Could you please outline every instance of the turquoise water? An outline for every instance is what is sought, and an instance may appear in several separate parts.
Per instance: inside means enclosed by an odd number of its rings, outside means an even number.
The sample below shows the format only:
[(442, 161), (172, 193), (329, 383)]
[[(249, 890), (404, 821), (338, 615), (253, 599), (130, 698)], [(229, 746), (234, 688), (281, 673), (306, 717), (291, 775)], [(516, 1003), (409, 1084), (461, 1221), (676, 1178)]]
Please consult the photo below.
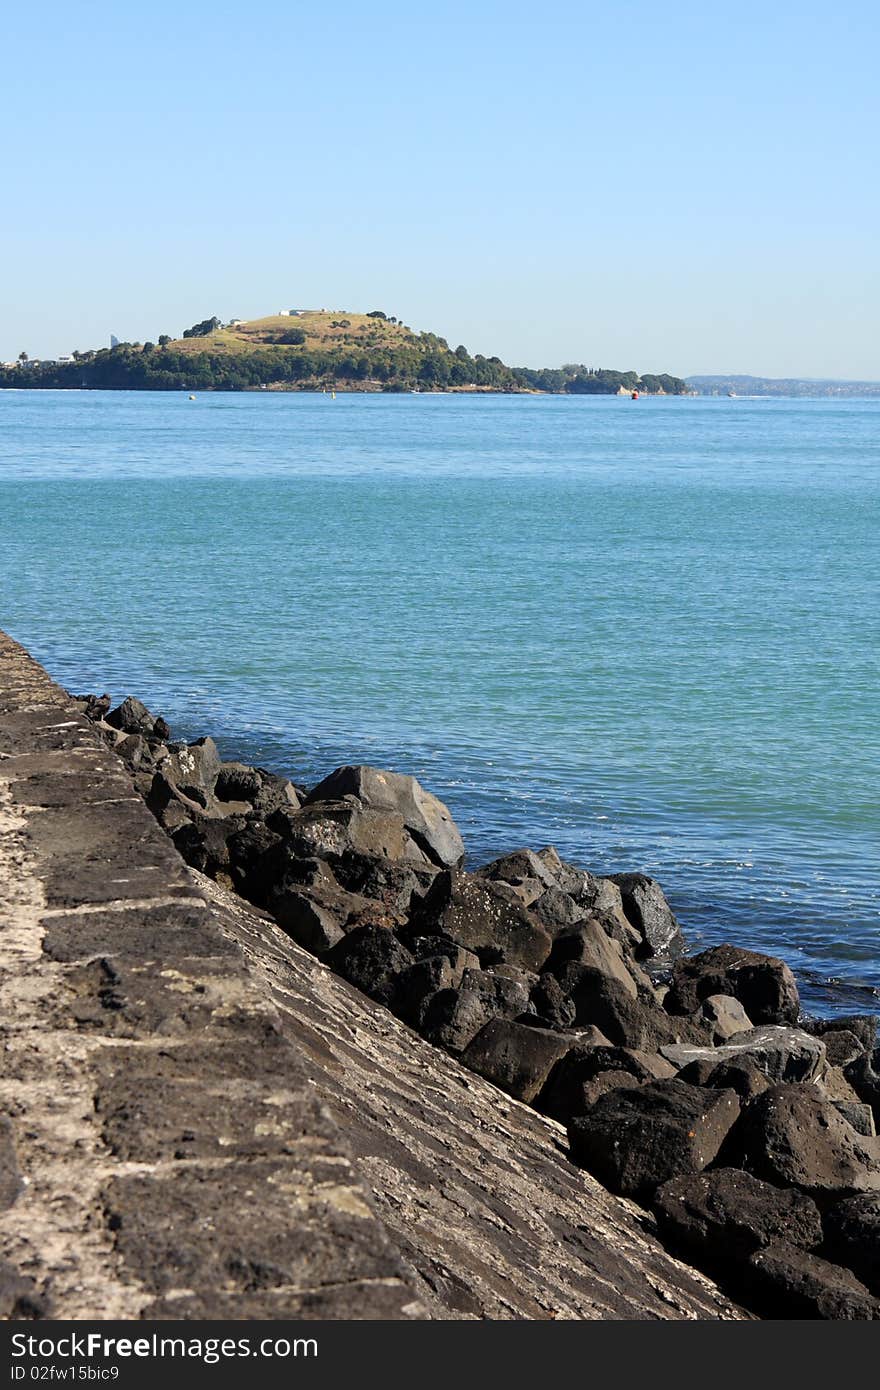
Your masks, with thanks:
[(799, 972), (809, 1003), (826, 1011), (868, 1004), (880, 985), (880, 890), (877, 876), (880, 610), (880, 402), (395, 396), (237, 395), (0, 392), (0, 622), (71, 689), (137, 693), (185, 736), (214, 731), (226, 750), (311, 780), (342, 761), (367, 761), (415, 773), (451, 805), (475, 861), (520, 844), (555, 843), (563, 853), (601, 872), (638, 867), (659, 876), (695, 945), (724, 938), (785, 955)]

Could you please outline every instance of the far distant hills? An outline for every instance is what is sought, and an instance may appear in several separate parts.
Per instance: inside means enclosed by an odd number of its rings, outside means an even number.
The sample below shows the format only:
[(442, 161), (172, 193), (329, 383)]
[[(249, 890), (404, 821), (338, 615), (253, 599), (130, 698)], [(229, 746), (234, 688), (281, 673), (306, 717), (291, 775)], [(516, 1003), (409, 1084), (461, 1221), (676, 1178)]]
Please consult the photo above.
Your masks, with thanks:
[(845, 381), (826, 379), (773, 379), (744, 375), (708, 375), (687, 377), (687, 388), (701, 395), (711, 396), (718, 395), (813, 397), (851, 397), (880, 396), (880, 382), (860, 381)]
[(641, 374), (575, 364), (543, 369), (507, 367), (498, 356), (471, 355), (463, 344), (452, 349), (446, 340), (430, 332), (415, 333), (396, 317), (378, 309), (365, 314), (322, 310), (291, 310), (253, 321), (207, 319), (188, 328), (178, 340), (162, 334), (156, 343), (114, 343), (110, 348), (74, 354), (62, 361), (35, 361), (22, 352), (17, 362), (0, 367), (0, 388), (37, 388), (179, 390), (328, 390), (372, 392), (540, 392), (605, 395), (636, 391), (646, 394), (683, 395), (690, 391), (683, 379), (666, 374)]

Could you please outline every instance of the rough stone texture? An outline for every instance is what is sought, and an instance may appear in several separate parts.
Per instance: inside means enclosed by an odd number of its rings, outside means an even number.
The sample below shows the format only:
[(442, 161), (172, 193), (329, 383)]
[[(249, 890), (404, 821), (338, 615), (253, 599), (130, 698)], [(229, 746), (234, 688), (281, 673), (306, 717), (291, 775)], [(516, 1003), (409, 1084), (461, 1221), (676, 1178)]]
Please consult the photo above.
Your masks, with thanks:
[(723, 944), (677, 962), (674, 967), (671, 987), (665, 1002), (669, 1012), (689, 1014), (699, 1008), (703, 1000), (714, 994), (730, 994), (740, 1001), (749, 1017), (755, 1024), (796, 1023), (799, 1015), (799, 998), (795, 979), (788, 965), (779, 959), (727, 944)]
[(654, 1196), (654, 1207), (661, 1229), (677, 1246), (717, 1266), (745, 1258), (755, 1250), (779, 1238), (806, 1249), (815, 1248), (822, 1239), (822, 1224), (818, 1208), (811, 1198), (795, 1189), (781, 1189), (736, 1169), (718, 1169), (674, 1179), (663, 1185)]
[(108, 1318), (736, 1318), (744, 1316), (710, 1281), (671, 1258), (645, 1229), (644, 1220), (566, 1160), (563, 1130), (455, 1063), (302, 951), (265, 915), (188, 871), (83, 713), (15, 643), (0, 635), (0, 1023), (4, 1056), (0, 1108), (11, 1123), (0, 1131), (0, 1153), (13, 1142), (21, 1187), (9, 1160), (0, 1228), (0, 1310), (9, 1317)]
[(738, 1061), (749, 1061), (772, 1082), (811, 1081), (821, 1076), (824, 1069), (826, 1055), (824, 1042), (800, 1030), (778, 1026), (766, 1026), (737, 1033), (727, 1044), (711, 1048), (701, 1048), (686, 1044), (668, 1045), (661, 1048), (662, 1055), (679, 1068), (698, 1061), (716, 1065)]
[(826, 1251), (836, 1262), (847, 1265), (875, 1294), (880, 1294), (880, 1193), (870, 1193), (847, 1198), (833, 1206), (825, 1213), (824, 1224), (826, 1239)]
[(773, 1087), (760, 1096), (748, 1107), (731, 1139), (731, 1151), (737, 1155), (743, 1167), (757, 1176), (781, 1185), (795, 1185), (816, 1194), (851, 1191), (880, 1190), (880, 1154), (876, 1140), (861, 1138), (839, 1114), (831, 1101), (824, 1099), (812, 1085), (785, 1084)]
[(464, 846), (459, 832), (446, 806), (423, 788), (415, 778), (365, 766), (346, 766), (337, 769), (312, 790), (306, 803), (339, 800), (350, 795), (356, 796), (365, 806), (393, 811), (401, 815), (408, 831), (435, 863), (448, 867), (458, 867), (464, 859)]
[(619, 888), (626, 917), (640, 935), (642, 952), (649, 956), (660, 956), (682, 948), (683, 940), (679, 925), (671, 910), (659, 883), (642, 873), (627, 873), (612, 876), (612, 881)]
[(752, 1286), (756, 1297), (764, 1299), (767, 1313), (779, 1317), (842, 1320), (877, 1320), (880, 1316), (880, 1303), (850, 1271), (784, 1242), (777, 1242), (755, 1252), (749, 1261)]
[(586, 1115), (571, 1122), (568, 1131), (574, 1157), (615, 1191), (643, 1198), (672, 1177), (700, 1171), (717, 1156), (723, 1142), (739, 1114), (739, 1102), (734, 1092), (701, 1089), (676, 1080), (663, 1080), (632, 1089), (616, 1089), (600, 1098)]
[(571, 1047), (571, 1038), (563, 1033), (531, 1026), (511, 1020), (493, 1019), (482, 1028), (462, 1054), (462, 1063), (519, 1100), (530, 1103), (542, 1088), (552, 1067)]

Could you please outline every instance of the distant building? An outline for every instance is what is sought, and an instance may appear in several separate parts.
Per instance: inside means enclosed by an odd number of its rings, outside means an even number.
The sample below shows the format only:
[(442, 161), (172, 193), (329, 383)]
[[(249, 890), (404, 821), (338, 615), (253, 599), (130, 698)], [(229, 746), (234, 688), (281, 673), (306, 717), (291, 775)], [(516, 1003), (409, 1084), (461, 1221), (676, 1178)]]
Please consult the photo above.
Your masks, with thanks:
[(234, 318), (230, 320), (229, 327), (234, 328), (242, 325), (244, 321), (239, 318)]
[(110, 334), (110, 347), (113, 348), (117, 347), (119, 344), (119, 340), (114, 334)]
[(292, 317), (301, 317), (306, 311), (299, 309), (283, 309), (279, 311), (279, 316)]

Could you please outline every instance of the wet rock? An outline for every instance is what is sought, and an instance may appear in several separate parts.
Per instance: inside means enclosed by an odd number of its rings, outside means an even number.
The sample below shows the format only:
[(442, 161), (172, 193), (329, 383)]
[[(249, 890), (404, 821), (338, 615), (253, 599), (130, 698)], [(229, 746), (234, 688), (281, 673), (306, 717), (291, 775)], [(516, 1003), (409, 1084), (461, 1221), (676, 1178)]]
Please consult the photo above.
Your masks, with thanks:
[(825, 1068), (825, 1047), (823, 1042), (797, 1029), (769, 1025), (736, 1034), (727, 1044), (711, 1048), (702, 1048), (686, 1044), (666, 1045), (661, 1050), (663, 1055), (677, 1067), (681, 1068), (695, 1061), (702, 1061), (716, 1064), (749, 1059), (771, 1082), (811, 1081), (822, 1075)]
[(678, 1072), (678, 1079), (694, 1085), (707, 1086), (716, 1089), (734, 1089), (743, 1106), (768, 1089), (771, 1083), (749, 1058), (718, 1063), (708, 1058), (690, 1062)]
[(746, 1259), (755, 1251), (779, 1239), (805, 1249), (813, 1249), (822, 1241), (822, 1224), (818, 1208), (811, 1198), (795, 1189), (781, 1189), (737, 1169), (718, 1169), (679, 1177), (663, 1185), (655, 1194), (653, 1203), (661, 1234), (678, 1249), (685, 1251), (702, 1266), (711, 1268)]
[(464, 859), (464, 846), (459, 832), (447, 807), (434, 796), (425, 790), (415, 778), (364, 766), (345, 766), (335, 770), (310, 793), (305, 805), (325, 801), (337, 801), (349, 796), (357, 797), (364, 806), (400, 815), (407, 830), (428, 858), (437, 864), (448, 867), (458, 867)]
[(551, 944), (550, 938), (507, 885), (472, 876), (459, 870), (438, 873), (423, 900), (415, 906), (412, 921), (412, 929), (419, 934), (443, 934), (478, 954), (484, 966), (505, 962), (530, 970), (539, 970), (549, 955)]
[(737, 1035), (751, 1030), (753, 1025), (740, 1002), (731, 995), (710, 995), (702, 1002), (701, 1016), (710, 1024), (713, 1044), (723, 1044)]
[(483, 971), (465, 970), (459, 988), (441, 990), (425, 1002), (420, 1031), (427, 1040), (454, 1053), (460, 1053), (484, 1026), (493, 1018), (514, 1018), (531, 1010), (528, 992), (521, 984)]
[(325, 963), (371, 998), (391, 1008), (395, 1001), (398, 976), (414, 963), (409, 952), (390, 930), (372, 925), (356, 928), (328, 952)]
[(873, 1141), (861, 1139), (839, 1114), (831, 1101), (823, 1099), (815, 1087), (807, 1084), (786, 1084), (773, 1087), (756, 1099), (745, 1111), (731, 1140), (730, 1157), (756, 1176), (777, 1184), (798, 1186), (814, 1195), (847, 1191), (880, 1190), (880, 1157), (869, 1147)]
[(749, 1259), (750, 1289), (761, 1301), (765, 1315), (788, 1318), (842, 1320), (874, 1320), (880, 1317), (880, 1303), (850, 1271), (780, 1240), (757, 1251)]
[(658, 1080), (674, 1077), (674, 1068), (658, 1055), (606, 1045), (592, 1045), (580, 1039), (572, 1047), (570, 1038), (569, 1050), (562, 1056), (549, 1075), (537, 1101), (537, 1109), (566, 1125), (573, 1118), (586, 1114), (602, 1095), (619, 1086), (642, 1086)]
[(623, 909), (629, 922), (639, 934), (642, 953), (647, 956), (665, 955), (684, 947), (680, 927), (658, 882), (643, 874), (637, 873), (613, 874), (611, 879), (620, 889)]
[(796, 1024), (799, 1014), (799, 998), (793, 974), (787, 965), (779, 959), (725, 944), (705, 951), (696, 956), (677, 961), (674, 966), (671, 987), (665, 1002), (668, 1012), (679, 1014), (693, 1014), (709, 996), (717, 994), (731, 995), (740, 1001), (749, 1017), (756, 1024)]
[(615, 1192), (629, 1196), (646, 1197), (671, 1178), (701, 1170), (714, 1160), (739, 1114), (739, 1102), (734, 1092), (700, 1089), (677, 1080), (663, 1080), (633, 1089), (616, 1089), (602, 1096), (585, 1116), (573, 1119), (568, 1127), (572, 1156)]
[(829, 1208), (824, 1215), (824, 1225), (826, 1240), (826, 1253), (836, 1262), (846, 1266), (875, 1293), (880, 1293), (880, 1194), (874, 1193), (846, 1198)]
[(571, 1039), (560, 1032), (525, 1025), (512, 1020), (495, 1018), (489, 1021), (470, 1042), (462, 1054), (463, 1064), (519, 1100), (530, 1103), (541, 1089), (554, 1065), (571, 1046)]

